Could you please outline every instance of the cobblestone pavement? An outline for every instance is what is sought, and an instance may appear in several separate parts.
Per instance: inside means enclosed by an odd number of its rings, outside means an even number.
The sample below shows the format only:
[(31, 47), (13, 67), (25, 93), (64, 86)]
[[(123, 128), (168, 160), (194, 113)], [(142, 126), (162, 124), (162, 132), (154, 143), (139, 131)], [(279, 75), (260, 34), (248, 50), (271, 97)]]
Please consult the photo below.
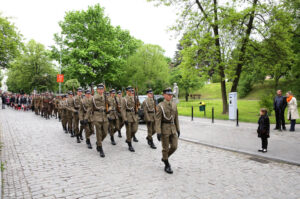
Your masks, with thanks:
[[(179, 149), (170, 160), (174, 171), (173, 175), (164, 174), (161, 158), (161, 147), (154, 151), (148, 147), (145, 139), (146, 133), (141, 126), (138, 135), (139, 143), (134, 143), (136, 153), (130, 153), (127, 149), (124, 137), (116, 140), (118, 145), (112, 146), (107, 138), (104, 142), (105, 158), (100, 158), (94, 147), (92, 151), (86, 148), (85, 143), (77, 144), (74, 138), (70, 138), (69, 134), (64, 134), (58, 121), (54, 119), (46, 120), (29, 112), (25, 113), (7, 109), (0, 110), (1, 134), (2, 149), (1, 156), (2, 162), (5, 162), (5, 169), (3, 173), (4, 193), (3, 198), (7, 199), (32, 198), (72, 198), (157, 198), (162, 199), (173, 198), (199, 198), (203, 199), (214, 198), (220, 199), (225, 198), (231, 199), (236, 198), (276, 198), (281, 199), (300, 198), (300, 167), (272, 162), (259, 162), (251, 160), (249, 156), (208, 147), (183, 141), (179, 141)], [(92, 135), (93, 146), (95, 146), (95, 136)]]

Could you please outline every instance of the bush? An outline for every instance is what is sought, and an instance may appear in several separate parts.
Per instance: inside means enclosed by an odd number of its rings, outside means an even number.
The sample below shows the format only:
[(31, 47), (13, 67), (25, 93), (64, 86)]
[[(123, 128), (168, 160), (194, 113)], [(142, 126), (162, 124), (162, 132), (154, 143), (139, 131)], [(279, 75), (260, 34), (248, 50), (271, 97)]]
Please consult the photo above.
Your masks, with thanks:
[(254, 80), (253, 82), (254, 77), (251, 75), (243, 75), (242, 74), (241, 79), (238, 86), (238, 94), (240, 98), (246, 97), (252, 89), (253, 84)]
[(271, 115), (272, 111), (274, 110), (273, 105), (273, 98), (274, 98), (273, 94), (269, 93), (270, 94), (265, 94), (261, 96), (259, 102), (260, 108), (266, 108), (268, 111), (268, 115)]

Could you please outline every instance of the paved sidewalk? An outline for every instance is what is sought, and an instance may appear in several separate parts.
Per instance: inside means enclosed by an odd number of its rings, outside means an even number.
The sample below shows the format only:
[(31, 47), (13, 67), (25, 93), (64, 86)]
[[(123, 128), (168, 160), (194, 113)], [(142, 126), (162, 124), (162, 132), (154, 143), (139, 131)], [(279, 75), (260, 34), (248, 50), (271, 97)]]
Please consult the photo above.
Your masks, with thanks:
[[(268, 153), (261, 153), (257, 151), (261, 146), (261, 140), (257, 136), (256, 130), (258, 125), (251, 123), (239, 123), (239, 127), (236, 127), (236, 121), (216, 120), (213, 124), (210, 119), (195, 118), (192, 122), (190, 117), (180, 117), (181, 133), (182, 139), (220, 148), (238, 152), (241, 152), (253, 155), (261, 156), (267, 158), (291, 163), (300, 165), (300, 124), (296, 125), (296, 132), (283, 131), (281, 132), (273, 130), (276, 125), (271, 125), (271, 129), (268, 149)], [(289, 125), (287, 125), (287, 129), (289, 129)]]

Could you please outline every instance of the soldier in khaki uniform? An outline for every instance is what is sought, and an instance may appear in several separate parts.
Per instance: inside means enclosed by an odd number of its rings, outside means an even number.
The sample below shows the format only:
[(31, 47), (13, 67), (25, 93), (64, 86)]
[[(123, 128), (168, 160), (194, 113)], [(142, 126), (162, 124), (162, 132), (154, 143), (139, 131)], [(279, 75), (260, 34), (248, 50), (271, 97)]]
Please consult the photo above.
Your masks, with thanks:
[(99, 84), (97, 87), (97, 92), (93, 97), (92, 99), (93, 103), (93, 107), (91, 110), (93, 114), (92, 120), (94, 125), (96, 129), (96, 136), (97, 140), (96, 145), (97, 143), (97, 149), (100, 153), (100, 157), (105, 157), (105, 155), (102, 146), (102, 142), (105, 138), (107, 135), (108, 129), (107, 106), (107, 101), (106, 97), (104, 93), (104, 84)]
[(66, 103), (67, 97), (66, 95), (62, 95), (62, 100), (59, 101), (58, 109), (59, 109), (61, 120), (62, 125), (63, 129), (66, 132), (64, 133), (68, 133), (67, 128), (67, 111), (66, 106), (67, 108), (67, 101)]
[(39, 95), (35, 95), (33, 101), (34, 108), (36, 116), (37, 115), (39, 115), (39, 110), (40, 102), (40, 98), (39, 100), (40, 96)]
[(135, 103), (134, 98), (132, 95), (132, 90), (133, 90), (131, 86), (128, 86), (126, 89), (126, 95), (122, 100), (122, 110), (121, 108), (122, 117), (126, 127), (126, 143), (128, 144), (129, 150), (129, 151), (133, 152), (135, 151), (133, 147), (132, 146), (132, 142), (131, 142), (134, 135), (137, 131), (138, 126), (137, 123), (137, 116), (135, 112)]
[(58, 116), (59, 120), (60, 118), (58, 108), (60, 100), (61, 100), (61, 96), (59, 95), (57, 95), (55, 99), (54, 97), (53, 103), (54, 107), (54, 113), (56, 120)]
[(73, 106), (74, 106), (73, 96), (73, 92), (71, 91), (68, 92), (68, 97), (66, 101), (66, 117), (67, 121), (68, 131), (71, 135), (71, 137), (74, 137), (73, 120), (73, 114), (74, 110)]
[(44, 93), (42, 93), (40, 99), (40, 103), (39, 110), (41, 117), (44, 117), (43, 104)]
[(73, 97), (73, 103), (72, 107), (73, 113), (73, 122), (74, 132), (77, 139), (77, 143), (79, 143), (81, 142), (80, 139), (83, 140), (82, 135), (80, 137), (79, 126), (79, 111), (80, 105), (82, 98), (82, 88), (78, 88), (77, 91), (77, 95)]
[(46, 119), (50, 119), (50, 113), (49, 109), (50, 111), (50, 105), (52, 104), (50, 104), (52, 99), (50, 98), (52, 97), (50, 97), (48, 92), (46, 92), (45, 97), (44, 95), (42, 103), (43, 105), (43, 115), (45, 118)]
[(156, 147), (154, 144), (152, 136), (155, 134), (155, 115), (156, 109), (155, 111), (156, 106), (155, 102), (153, 98), (153, 93), (152, 89), (148, 89), (150, 90), (147, 90), (147, 99), (143, 102), (142, 106), (144, 113), (144, 119), (147, 125), (147, 128), (148, 136), (146, 137), (148, 144), (152, 149), (156, 149)]
[(178, 143), (178, 138), (180, 135), (180, 129), (179, 125), (177, 108), (176, 104), (172, 102), (173, 93), (171, 88), (167, 88), (163, 90), (163, 93), (165, 100), (158, 105), (157, 107), (158, 109), (156, 115), (156, 128), (157, 136), (158, 140), (162, 142), (162, 160), (165, 164), (165, 172), (172, 174), (173, 172), (170, 165), (168, 160), (171, 155), (176, 151)]
[(92, 118), (92, 114), (91, 116), (92, 111), (91, 110), (93, 107), (93, 103), (92, 99), (91, 92), (90, 90), (86, 90), (85, 93), (85, 97), (81, 99), (80, 107), (79, 112), (79, 118), (81, 126), (84, 128), (85, 132), (86, 143), (88, 148), (92, 150), (92, 146), (90, 141), (90, 137), (93, 131)]
[(120, 137), (122, 137), (121, 132), (122, 127), (124, 126), (124, 122), (123, 121), (121, 112), (122, 104), (121, 105), (122, 101), (122, 94), (121, 90), (118, 90), (116, 99), (117, 107), (117, 112), (119, 121), (119, 125), (117, 129), (118, 131), (118, 137), (122, 138)]
[(115, 90), (113, 88), (110, 92), (110, 97), (108, 99), (108, 109), (109, 115), (108, 113), (109, 127), (108, 129), (110, 134), (111, 139), (111, 143), (112, 145), (116, 145), (116, 143), (114, 139), (114, 135), (115, 133), (119, 128), (119, 118), (117, 112), (118, 106), (117, 108), (117, 103), (115, 94)]

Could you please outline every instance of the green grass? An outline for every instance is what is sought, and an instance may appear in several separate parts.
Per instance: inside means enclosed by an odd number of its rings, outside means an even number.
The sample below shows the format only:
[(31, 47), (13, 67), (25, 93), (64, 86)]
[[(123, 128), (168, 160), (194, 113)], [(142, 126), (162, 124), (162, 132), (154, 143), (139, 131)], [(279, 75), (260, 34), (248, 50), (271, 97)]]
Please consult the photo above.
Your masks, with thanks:
[[(204, 100), (192, 100), (188, 102), (186, 102), (182, 99), (181, 99), (179, 104), (178, 105), (178, 109), (179, 115), (187, 116), (191, 116), (191, 108), (193, 105), (194, 109), (194, 117), (204, 117), (204, 112), (200, 112), (199, 109), (199, 102), (201, 101), (205, 102), (206, 106), (206, 118), (211, 118), (212, 112), (212, 107), (214, 107), (214, 115), (215, 119), (219, 119), (228, 120), (228, 114), (224, 115), (223, 113), (222, 115), (222, 102), (220, 99)], [(257, 123), (259, 116), (259, 111), (260, 107), (258, 101), (259, 100), (238, 100), (239, 117), (239, 121)], [(270, 117), (270, 121), (271, 123), (275, 123), (275, 118), (274, 113), (273, 111)], [(299, 113), (300, 112), (300, 108), (298, 108)], [(287, 123), (289, 122), (286, 119)], [(286, 117), (286, 112), (285, 115)]]

